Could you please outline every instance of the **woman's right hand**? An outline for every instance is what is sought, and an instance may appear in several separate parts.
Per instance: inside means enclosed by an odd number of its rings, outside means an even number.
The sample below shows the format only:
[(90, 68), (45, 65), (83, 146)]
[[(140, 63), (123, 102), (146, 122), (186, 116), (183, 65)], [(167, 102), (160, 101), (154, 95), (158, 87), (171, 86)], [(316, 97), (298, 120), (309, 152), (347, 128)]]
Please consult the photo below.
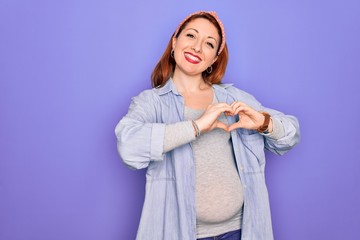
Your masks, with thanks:
[(231, 115), (233, 114), (233, 110), (231, 106), (225, 103), (216, 103), (218, 104), (213, 104), (209, 105), (201, 117), (196, 120), (195, 121), (195, 122), (198, 126), (201, 133), (210, 131), (216, 128), (218, 128), (222, 129), (226, 131), (228, 130), (228, 126), (222, 122), (218, 121), (218, 119), (221, 114), (226, 112), (226, 113)]

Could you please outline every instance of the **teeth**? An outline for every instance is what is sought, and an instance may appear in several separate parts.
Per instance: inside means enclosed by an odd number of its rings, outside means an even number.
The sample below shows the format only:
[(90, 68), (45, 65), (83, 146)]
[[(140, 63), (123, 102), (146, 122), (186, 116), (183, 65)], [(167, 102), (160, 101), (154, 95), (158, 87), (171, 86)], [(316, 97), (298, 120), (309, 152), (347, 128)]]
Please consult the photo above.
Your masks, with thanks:
[(194, 61), (199, 62), (201, 61), (196, 57), (190, 54), (185, 54), (186, 57), (189, 58)]

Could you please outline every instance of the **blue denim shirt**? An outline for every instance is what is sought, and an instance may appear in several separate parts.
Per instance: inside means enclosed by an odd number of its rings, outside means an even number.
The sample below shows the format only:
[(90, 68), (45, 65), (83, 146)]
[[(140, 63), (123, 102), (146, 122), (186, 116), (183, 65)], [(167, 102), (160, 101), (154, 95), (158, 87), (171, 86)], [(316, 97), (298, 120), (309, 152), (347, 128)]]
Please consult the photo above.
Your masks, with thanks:
[[(132, 99), (127, 115), (123, 117), (116, 127), (115, 131), (118, 142), (118, 151), (123, 161), (132, 169), (141, 169), (147, 167), (145, 199), (137, 235), (137, 240), (196, 240), (195, 184), (195, 164), (191, 144), (185, 144), (164, 154), (163, 147), (165, 125), (177, 122), (184, 121), (184, 100), (177, 90), (171, 78), (163, 87), (144, 91)], [(275, 139), (252, 130), (238, 129), (231, 132), (231, 136), (235, 158), (240, 178), (244, 188), (244, 201), (243, 220), (241, 224), (242, 234), (241, 240), (273, 240), (269, 202), (264, 174), (265, 166), (265, 149), (280, 155), (284, 154), (297, 144), (300, 138), (298, 122), (296, 118), (271, 109), (265, 108), (251, 95), (230, 85), (219, 85), (213, 84), (213, 88), (218, 101), (230, 104), (235, 101), (242, 101), (257, 110), (269, 112), (272, 118), (280, 121), (285, 133), (280, 139)], [(226, 118), (230, 124), (238, 120), (237, 116), (230, 116)]]

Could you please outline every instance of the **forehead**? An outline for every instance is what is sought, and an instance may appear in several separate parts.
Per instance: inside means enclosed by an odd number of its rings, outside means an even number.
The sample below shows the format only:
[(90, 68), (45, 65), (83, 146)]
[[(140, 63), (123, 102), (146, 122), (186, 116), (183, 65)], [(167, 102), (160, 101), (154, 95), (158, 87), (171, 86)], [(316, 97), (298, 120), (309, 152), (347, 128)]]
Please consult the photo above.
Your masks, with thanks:
[(189, 22), (188, 22), (184, 29), (185, 30), (186, 30), (190, 28), (195, 29), (201, 34), (203, 34), (212, 37), (216, 39), (220, 39), (220, 36), (217, 29), (214, 24), (209, 21), (208, 19), (202, 18), (197, 18), (193, 20)]

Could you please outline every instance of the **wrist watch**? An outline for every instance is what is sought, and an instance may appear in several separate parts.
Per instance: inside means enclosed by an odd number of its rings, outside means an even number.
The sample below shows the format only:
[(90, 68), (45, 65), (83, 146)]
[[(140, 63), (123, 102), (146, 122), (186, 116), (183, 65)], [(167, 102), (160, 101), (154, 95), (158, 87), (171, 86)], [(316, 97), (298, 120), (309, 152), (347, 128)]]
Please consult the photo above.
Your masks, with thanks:
[(261, 133), (270, 133), (268, 132), (268, 128), (270, 121), (270, 117), (269, 113), (265, 112), (259, 112), (265, 117), (264, 122), (262, 125), (263, 126), (261, 126), (257, 129), (256, 130)]

